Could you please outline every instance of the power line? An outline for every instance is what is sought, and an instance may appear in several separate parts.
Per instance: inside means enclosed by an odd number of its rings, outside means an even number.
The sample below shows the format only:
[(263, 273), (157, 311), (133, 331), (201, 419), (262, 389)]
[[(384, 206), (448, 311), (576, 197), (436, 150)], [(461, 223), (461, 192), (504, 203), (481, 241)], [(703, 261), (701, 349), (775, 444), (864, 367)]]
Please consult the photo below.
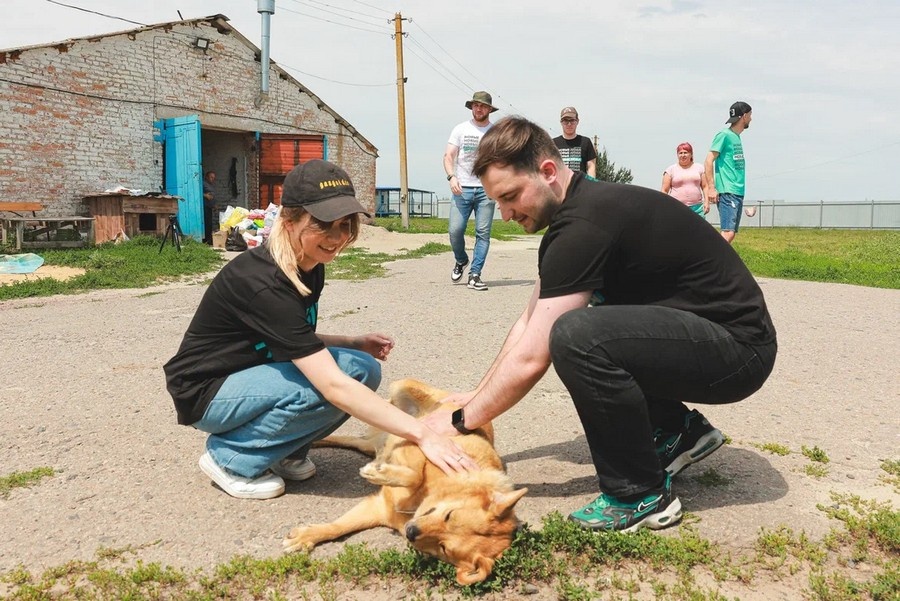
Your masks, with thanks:
[[(490, 89), (490, 87), (485, 84), (474, 74), (470, 71), (459, 61), (454, 57), (429, 34), (419, 25), (417, 21), (411, 19), (410, 21), (420, 29), (425, 36), (426, 36), (452, 60), (479, 83), (482, 89)], [(494, 97), (501, 100), (508, 105), (513, 112), (524, 115), (526, 114), (520, 110), (498, 93), (493, 93)], [(471, 86), (467, 92), (472, 90)]]
[(472, 91), (468, 88), (464, 88), (460, 87), (457, 83), (453, 81), (448, 78), (443, 70), (438, 70), (410, 47), (407, 47), (407, 49), (411, 54), (415, 56), (420, 60), (427, 66), (433, 70), (444, 79), (453, 86), (467, 94)]
[(47, 2), (61, 6), (108, 18), (123, 21), (132, 24), (143, 26), (147, 26), (147, 24), (112, 15), (107, 14), (60, 2), (56, 0), (46, 0)]
[[(336, 6), (331, 5), (317, 0), (306, 0), (315, 4), (318, 4), (339, 10), (368, 17), (375, 19), (379, 21), (383, 21), (383, 17), (371, 15), (357, 11)], [(299, 3), (302, 0), (291, 0)]]
[[(300, 0), (290, 0), (297, 4), (308, 7), (314, 10), (316, 10), (343, 18), (359, 22), (368, 25), (376, 25), (373, 23), (345, 15), (315, 6), (307, 2)], [(379, 23), (383, 23), (385, 21), (380, 17), (369, 17), (376, 19)], [(331, 6), (323, 3), (319, 3), (325, 6)]]
[(446, 66), (442, 64), (440, 60), (438, 59), (416, 40), (410, 36), (409, 41), (413, 43), (429, 56), (438, 66), (443, 67), (447, 74), (451, 76), (461, 83), (466, 91), (469, 91), (473, 89), (469, 84), (458, 77), (450, 70), (446, 68)]
[(359, 0), (353, 0), (357, 3), (374, 9), (379, 10), (388, 14), (393, 14), (392, 12), (379, 7), (368, 4)]
[(457, 60), (445, 49), (427, 32), (419, 25), (417, 21), (412, 21), (414, 25), (420, 29), (422, 33), (426, 36), (436, 45), (452, 60), (477, 81), (478, 81), (478, 77), (472, 73), (461, 63)]
[(326, 78), (309, 73), (283, 63), (279, 62), (278, 65), (286, 69), (302, 74), (306, 76), (336, 84), (359, 87), (384, 87), (396, 85), (396, 82), (392, 82), (383, 84), (361, 84), (357, 83), (343, 82)]
[(317, 20), (353, 29), (384, 35), (389, 35), (389, 31), (386, 29), (382, 31), (373, 30), (337, 22), (326, 19), (305, 13), (281, 7), (279, 10), (304, 16)]

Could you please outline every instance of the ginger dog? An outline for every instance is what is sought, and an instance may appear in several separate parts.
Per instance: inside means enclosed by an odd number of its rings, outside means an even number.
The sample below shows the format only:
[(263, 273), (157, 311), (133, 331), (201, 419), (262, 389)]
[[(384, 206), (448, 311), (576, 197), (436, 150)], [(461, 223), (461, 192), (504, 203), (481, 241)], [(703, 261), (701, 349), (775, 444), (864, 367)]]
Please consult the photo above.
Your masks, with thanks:
[[(360, 476), (383, 488), (365, 499), (332, 523), (295, 527), (282, 542), (286, 551), (310, 549), (320, 542), (330, 541), (351, 533), (379, 526), (386, 526), (404, 534), (412, 546), (421, 552), (451, 563), (457, 568), (456, 581), (464, 585), (482, 581), (491, 574), (495, 560), (510, 546), (518, 525), (513, 508), (528, 489), (515, 490), (493, 446), (493, 431), (487, 423), (472, 434), (455, 436), (454, 440), (480, 467), (481, 471), (447, 475), (428, 461), (417, 446), (398, 437), (372, 429), (366, 438), (330, 436), (318, 445), (353, 449), (376, 458), (360, 469)], [(411, 415), (419, 416), (434, 411), (453, 411), (457, 406), (439, 403), (448, 393), (412, 379), (406, 379), (391, 384), (391, 402)]]

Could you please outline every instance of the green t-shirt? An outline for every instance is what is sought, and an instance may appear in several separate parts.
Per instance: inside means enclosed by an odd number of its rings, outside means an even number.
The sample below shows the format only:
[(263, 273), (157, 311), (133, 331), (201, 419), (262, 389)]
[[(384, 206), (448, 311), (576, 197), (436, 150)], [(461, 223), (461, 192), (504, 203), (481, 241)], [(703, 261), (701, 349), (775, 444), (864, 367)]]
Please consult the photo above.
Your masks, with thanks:
[(742, 145), (740, 136), (729, 127), (718, 132), (713, 141), (710, 150), (719, 153), (715, 162), (715, 188), (720, 193), (730, 193), (744, 197), (745, 189), (745, 163)]

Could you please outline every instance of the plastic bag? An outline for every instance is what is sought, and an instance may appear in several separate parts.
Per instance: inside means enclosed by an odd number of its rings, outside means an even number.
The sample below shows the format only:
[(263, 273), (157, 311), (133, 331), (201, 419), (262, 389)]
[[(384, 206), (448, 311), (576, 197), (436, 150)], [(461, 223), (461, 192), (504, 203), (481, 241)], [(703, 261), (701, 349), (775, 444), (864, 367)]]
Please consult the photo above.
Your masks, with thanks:
[(231, 229), (231, 230), (225, 243), (225, 249), (228, 251), (236, 251), (238, 252), (247, 250), (248, 246), (238, 226)]
[(33, 253), (25, 253), (16, 255), (0, 255), (0, 273), (5, 274), (27, 274), (32, 273), (42, 266), (44, 262), (43, 258)]
[(228, 231), (241, 222), (249, 214), (248, 210), (242, 207), (235, 207), (228, 216), (226, 220), (220, 224), (220, 229), (224, 231)]

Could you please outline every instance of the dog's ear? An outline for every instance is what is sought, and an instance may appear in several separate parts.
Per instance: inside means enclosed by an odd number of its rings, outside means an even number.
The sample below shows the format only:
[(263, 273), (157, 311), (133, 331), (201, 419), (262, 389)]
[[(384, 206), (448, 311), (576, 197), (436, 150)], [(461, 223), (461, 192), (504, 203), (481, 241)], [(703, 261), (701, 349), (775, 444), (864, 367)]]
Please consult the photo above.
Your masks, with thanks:
[(469, 565), (461, 565), (457, 567), (456, 581), (461, 585), (468, 585), (483, 581), (490, 575), (494, 564), (494, 560), (482, 555), (476, 555), (473, 564)]
[(502, 516), (511, 510), (520, 499), (528, 492), (528, 488), (524, 488), (506, 493), (494, 492), (494, 496), (492, 501), (491, 510), (496, 516)]

